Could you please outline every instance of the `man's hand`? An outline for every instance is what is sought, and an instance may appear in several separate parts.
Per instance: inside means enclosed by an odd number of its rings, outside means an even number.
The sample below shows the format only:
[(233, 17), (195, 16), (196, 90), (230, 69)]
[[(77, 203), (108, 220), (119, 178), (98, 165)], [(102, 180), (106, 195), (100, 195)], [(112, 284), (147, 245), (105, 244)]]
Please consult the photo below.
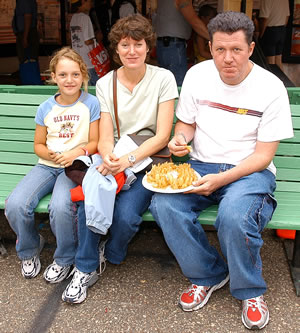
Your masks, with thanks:
[(169, 141), (168, 147), (171, 153), (176, 156), (181, 157), (187, 155), (190, 151), (190, 150), (187, 146), (186, 140), (184, 135), (179, 133), (174, 136), (170, 142)]
[(218, 189), (223, 186), (222, 179), (222, 175), (221, 173), (219, 174), (208, 174), (202, 177), (193, 183), (193, 187), (194, 185), (196, 187), (190, 191), (184, 192), (186, 194), (194, 193), (200, 195), (208, 196), (214, 192)]

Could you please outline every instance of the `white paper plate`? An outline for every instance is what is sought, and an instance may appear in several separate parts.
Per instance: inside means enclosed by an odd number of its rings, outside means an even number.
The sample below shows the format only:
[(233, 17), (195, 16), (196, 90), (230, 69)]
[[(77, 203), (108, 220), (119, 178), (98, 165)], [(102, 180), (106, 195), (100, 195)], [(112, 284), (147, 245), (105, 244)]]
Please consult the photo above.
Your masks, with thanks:
[[(145, 175), (142, 180), (142, 185), (147, 189), (154, 192), (162, 193), (166, 193), (170, 194), (175, 193), (182, 193), (194, 189), (194, 186), (192, 185), (182, 189), (172, 189), (171, 186), (169, 186), (165, 188), (159, 188), (153, 187), (151, 183), (148, 183), (147, 179), (147, 175)], [(201, 175), (195, 171), (196, 176), (197, 174), (198, 179), (201, 178)]]

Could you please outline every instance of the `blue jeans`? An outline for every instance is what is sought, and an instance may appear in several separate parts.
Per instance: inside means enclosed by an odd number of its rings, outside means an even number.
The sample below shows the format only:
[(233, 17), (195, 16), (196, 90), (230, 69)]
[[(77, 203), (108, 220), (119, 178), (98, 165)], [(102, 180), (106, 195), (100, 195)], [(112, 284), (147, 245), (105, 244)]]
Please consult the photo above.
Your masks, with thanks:
[(186, 43), (183, 41), (170, 41), (169, 46), (164, 46), (162, 40), (157, 40), (156, 48), (157, 58), (159, 66), (167, 69), (171, 71), (174, 75), (178, 86), (182, 86), (183, 81), (188, 68), (187, 62)]
[(88, 85), (91, 86), (95, 86), (97, 82), (99, 79), (99, 77), (95, 69), (94, 68), (90, 68), (88, 69), (89, 75), (89, 80)]
[[(131, 240), (139, 229), (140, 224), (142, 223), (142, 215), (149, 207), (153, 193), (142, 186), (142, 179), (145, 173), (141, 173), (136, 174), (137, 180), (131, 186), (129, 190), (119, 192), (116, 197), (112, 224), (109, 230), (109, 238), (106, 244), (105, 251), (105, 256), (109, 262), (116, 264), (120, 264), (126, 257), (128, 245)], [(86, 272), (93, 272), (99, 265), (99, 260), (98, 245), (102, 235), (94, 233), (87, 228), (85, 224), (86, 222), (83, 201), (78, 205), (78, 235), (79, 239), (77, 252), (75, 262), (76, 267), (81, 271)]]
[(6, 200), (5, 209), (5, 214), (11, 227), (17, 235), (17, 241), (16, 248), (18, 256), (21, 260), (29, 259), (38, 254), (39, 244), (39, 235), (35, 225), (34, 210), (37, 206), (40, 200), (47, 194), (52, 192), (52, 196), (48, 208), (51, 228), (56, 238), (57, 247), (53, 257), (59, 265), (64, 266), (73, 264), (77, 243), (76, 216), (76, 206), (72, 203), (69, 190), (77, 185), (66, 176), (63, 168), (55, 168), (40, 164), (36, 164), (31, 170), (20, 182)]
[[(167, 243), (177, 260), (185, 276), (194, 284), (207, 286), (216, 284), (222, 281), (229, 272), (230, 276), (230, 290), (233, 296), (241, 300), (259, 296), (266, 291), (266, 285), (262, 275), (262, 264), (260, 254), (260, 250), (263, 244), (261, 233), (270, 219), (276, 207), (276, 200), (271, 196), (276, 186), (275, 177), (268, 169), (242, 178), (221, 188), (208, 196), (203, 196), (195, 194), (154, 194), (150, 209), (158, 224), (161, 228)], [(220, 244), (221, 250), (226, 260), (226, 263), (214, 247), (210, 245), (203, 229), (197, 218), (202, 210), (213, 204), (219, 204), (218, 214), (215, 222), (215, 226)], [(233, 167), (233, 165), (205, 163), (197, 161), (190, 161), (193, 168), (201, 175), (214, 174), (224, 171)]]
[(101, 239), (101, 235), (90, 230), (86, 225), (86, 218), (84, 205), (84, 201), (79, 201), (77, 204), (78, 228), (78, 246), (77, 251), (75, 257), (75, 266), (81, 271), (87, 273), (93, 272), (98, 268), (99, 264), (99, 255), (98, 246)]

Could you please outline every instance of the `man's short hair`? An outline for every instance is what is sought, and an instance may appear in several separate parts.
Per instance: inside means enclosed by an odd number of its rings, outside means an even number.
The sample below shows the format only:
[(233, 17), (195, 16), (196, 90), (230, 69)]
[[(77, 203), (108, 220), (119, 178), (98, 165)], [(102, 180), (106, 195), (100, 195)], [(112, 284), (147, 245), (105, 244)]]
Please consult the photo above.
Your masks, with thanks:
[(241, 12), (228, 11), (217, 14), (217, 16), (210, 20), (207, 26), (211, 42), (213, 41), (213, 34), (217, 32), (224, 32), (230, 34), (241, 30), (244, 31), (247, 42), (249, 46), (253, 39), (253, 35), (255, 27), (251, 19), (245, 14)]

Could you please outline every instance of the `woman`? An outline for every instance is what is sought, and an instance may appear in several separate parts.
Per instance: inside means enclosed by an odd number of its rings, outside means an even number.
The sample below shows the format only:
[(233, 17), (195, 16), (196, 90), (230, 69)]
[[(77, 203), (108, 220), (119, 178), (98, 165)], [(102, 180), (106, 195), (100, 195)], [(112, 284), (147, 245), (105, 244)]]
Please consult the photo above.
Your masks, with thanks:
[[(135, 133), (143, 129), (148, 128), (156, 134), (130, 153), (117, 158), (113, 152), (118, 136), (114, 114), (113, 91), (113, 71), (107, 74), (97, 82), (96, 93), (101, 105), (100, 138), (98, 146), (103, 162), (97, 169), (103, 175), (116, 175), (143, 159), (152, 155), (160, 150), (168, 143), (173, 121), (174, 100), (178, 95), (176, 83), (174, 75), (168, 70), (146, 64), (145, 62), (152, 48), (154, 36), (150, 22), (141, 15), (133, 15), (119, 20), (113, 27), (109, 35), (114, 58), (121, 66), (117, 71), (117, 92), (118, 114), (121, 135)], [(153, 193), (142, 186), (142, 179), (146, 172), (136, 173), (137, 180), (131, 185), (130, 190), (122, 191), (117, 195), (114, 208), (114, 215), (109, 238), (106, 247), (106, 254), (107, 260), (114, 264), (119, 264), (125, 259), (129, 242), (137, 232), (142, 221), (142, 215), (148, 208)], [(98, 280), (96, 270), (99, 265), (98, 245), (100, 240), (100, 235), (92, 232), (86, 226), (86, 222), (83, 201), (78, 206), (78, 233), (79, 241), (78, 252), (75, 259), (75, 275), (63, 294), (63, 300), (72, 303), (81, 303), (86, 299), (87, 288)]]

